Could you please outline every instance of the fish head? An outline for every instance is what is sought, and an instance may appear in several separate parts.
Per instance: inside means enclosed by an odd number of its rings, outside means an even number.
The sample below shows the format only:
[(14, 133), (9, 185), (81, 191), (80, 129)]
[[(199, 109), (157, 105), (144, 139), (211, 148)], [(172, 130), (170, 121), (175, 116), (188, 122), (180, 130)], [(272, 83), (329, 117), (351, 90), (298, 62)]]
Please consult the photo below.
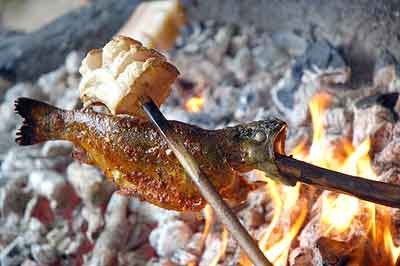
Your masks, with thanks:
[(278, 169), (275, 162), (275, 154), (285, 154), (285, 143), (287, 124), (282, 120), (275, 118), (270, 118), (265, 120), (253, 122), (236, 126), (230, 129), (232, 134), (229, 141), (231, 142), (229, 146), (227, 157), (231, 167), (240, 172), (246, 172), (257, 169), (266, 173), (266, 175), (283, 183), (289, 183), (284, 178), (280, 176)]

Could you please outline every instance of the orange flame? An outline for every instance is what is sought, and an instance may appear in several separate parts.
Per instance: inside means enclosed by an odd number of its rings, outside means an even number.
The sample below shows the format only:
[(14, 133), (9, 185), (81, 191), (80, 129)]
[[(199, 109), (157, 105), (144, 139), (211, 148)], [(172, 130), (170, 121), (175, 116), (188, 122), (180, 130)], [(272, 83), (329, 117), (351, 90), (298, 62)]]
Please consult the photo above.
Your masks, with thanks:
[(200, 96), (193, 96), (185, 102), (185, 109), (189, 112), (199, 112), (203, 109), (204, 105), (204, 98)]
[[(322, 236), (341, 241), (345, 241), (355, 227), (361, 232), (364, 237), (371, 236), (371, 241), (364, 241), (367, 248), (360, 248), (364, 253), (374, 249), (375, 254), (384, 255), (384, 259), (378, 258), (376, 266), (394, 266), (400, 254), (400, 247), (395, 246), (391, 230), (391, 217), (390, 208), (363, 201), (351, 196), (325, 191), (320, 196), (321, 207), (317, 222)], [(366, 139), (358, 147), (354, 147), (349, 140), (343, 140), (337, 143), (334, 149), (330, 149), (325, 133), (324, 114), (326, 110), (332, 102), (331, 96), (326, 93), (319, 93), (312, 98), (309, 104), (309, 108), (312, 120), (313, 134), (312, 145), (307, 149), (306, 142), (302, 142), (292, 150), (293, 157), (312, 163), (318, 166), (345, 173), (370, 179), (377, 180), (378, 178), (372, 169), (369, 153), (371, 146), (370, 140)], [(259, 245), (269, 260), (273, 262), (274, 266), (286, 266), (288, 262), (288, 256), (293, 243), (304, 224), (308, 213), (307, 200), (301, 196), (301, 187), (300, 183), (293, 187), (287, 187), (268, 179), (268, 193), (271, 197), (274, 209), (272, 220), (263, 233)], [(356, 253), (354, 260), (348, 265), (365, 265)], [(253, 265), (242, 256), (239, 265), (246, 266)], [(261, 179), (265, 177), (262, 172), (257, 172)]]

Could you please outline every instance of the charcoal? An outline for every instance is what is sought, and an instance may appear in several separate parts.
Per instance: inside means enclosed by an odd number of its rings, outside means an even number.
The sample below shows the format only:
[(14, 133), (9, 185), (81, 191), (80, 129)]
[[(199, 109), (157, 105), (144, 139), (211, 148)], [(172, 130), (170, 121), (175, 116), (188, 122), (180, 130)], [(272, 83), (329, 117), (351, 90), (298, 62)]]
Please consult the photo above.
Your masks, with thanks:
[(99, 47), (116, 33), (139, 3), (141, 1), (125, 1), (111, 2), (107, 0), (96, 1), (77, 10), (74, 10), (36, 31), (24, 34), (19, 34), (6, 38), (0, 40), (0, 75), (12, 80), (35, 80), (42, 74), (52, 71), (64, 63), (65, 56), (73, 50), (80, 49), (86, 52), (94, 47)]
[(359, 100), (355, 103), (356, 108), (362, 109), (364, 110), (369, 108), (373, 106), (374, 105), (379, 105), (389, 110), (391, 114), (391, 116), (387, 120), (395, 122), (399, 119), (398, 115), (395, 110), (396, 105), (398, 101), (399, 96), (399, 92), (394, 92), (392, 93), (388, 93), (373, 95), (363, 98)]
[(380, 53), (375, 64), (373, 83), (374, 83), (374, 86), (383, 89), (389, 89), (391, 92), (394, 88), (395, 84), (392, 83), (397, 80), (399, 76), (400, 72), (400, 66), (398, 62), (392, 53), (388, 49), (383, 49)]
[(294, 32), (290, 31), (280, 31), (273, 33), (271, 37), (275, 44), (280, 48), (284, 50), (291, 55), (298, 56), (302, 55), (306, 50), (307, 48), (307, 40)]
[(344, 84), (350, 79), (350, 71), (346, 63), (340, 53), (327, 41), (320, 41), (309, 44), (304, 54), (298, 58), (291, 68), (272, 90), (272, 98), (281, 112), (283, 112), (293, 126), (298, 126), (305, 122), (307, 118), (308, 103), (314, 93), (326, 85), (335, 87), (338, 84)]

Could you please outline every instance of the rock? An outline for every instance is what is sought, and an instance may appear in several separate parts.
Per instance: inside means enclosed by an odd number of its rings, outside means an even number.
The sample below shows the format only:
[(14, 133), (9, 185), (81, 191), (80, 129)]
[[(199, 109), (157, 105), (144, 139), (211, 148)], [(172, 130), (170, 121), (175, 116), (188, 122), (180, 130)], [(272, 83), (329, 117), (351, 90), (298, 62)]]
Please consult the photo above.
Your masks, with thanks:
[(181, 248), (185, 246), (192, 236), (192, 232), (188, 225), (181, 221), (177, 220), (173, 220), (162, 224), (159, 224), (157, 228), (151, 232), (149, 239), (151, 245), (156, 251), (159, 256), (172, 256), (174, 252)]
[(80, 53), (76, 51), (73, 51), (67, 55), (65, 61), (65, 65), (66, 71), (70, 74), (75, 74), (79, 73), (79, 68), (81, 64), (82, 58), (83, 60), (83, 55)]
[(31, 254), (35, 261), (41, 265), (48, 265), (56, 262), (57, 258), (57, 254), (55, 248), (47, 244), (43, 244), (45, 245), (33, 245), (31, 248)]
[(41, 151), (42, 155), (43, 156), (47, 157), (60, 156), (65, 156), (70, 155), (73, 149), (73, 146), (71, 142), (59, 140), (55, 140), (57, 141), (49, 141), (44, 144)]

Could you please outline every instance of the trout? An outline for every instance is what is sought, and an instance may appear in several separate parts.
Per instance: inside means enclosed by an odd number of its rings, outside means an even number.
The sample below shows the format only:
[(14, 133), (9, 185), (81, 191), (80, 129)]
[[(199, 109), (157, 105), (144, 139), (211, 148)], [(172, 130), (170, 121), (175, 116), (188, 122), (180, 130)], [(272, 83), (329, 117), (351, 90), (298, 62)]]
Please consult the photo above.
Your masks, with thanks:
[[(86, 163), (94, 165), (101, 169), (107, 178), (118, 186), (120, 194), (134, 196), (163, 208), (178, 211), (197, 211), (203, 208), (206, 202), (188, 176), (158, 131), (150, 122), (141, 120), (129, 115), (112, 115), (91, 111), (63, 110), (43, 102), (27, 98), (18, 98), (15, 103), (15, 110), (24, 120), (17, 134), (16, 141), (19, 145), (32, 145), (52, 140), (66, 140), (72, 142), (77, 150), (73, 154), (74, 158)], [(246, 200), (248, 193), (256, 187), (243, 177), (243, 173), (256, 169), (279, 175), (274, 162), (275, 153), (283, 154), (286, 124), (278, 119), (272, 118), (266, 120), (215, 130), (208, 130), (192, 125), (176, 121), (169, 121), (171, 127), (183, 140), (186, 148), (198, 162), (201, 170), (207, 175), (222, 197), (236, 203)]]

